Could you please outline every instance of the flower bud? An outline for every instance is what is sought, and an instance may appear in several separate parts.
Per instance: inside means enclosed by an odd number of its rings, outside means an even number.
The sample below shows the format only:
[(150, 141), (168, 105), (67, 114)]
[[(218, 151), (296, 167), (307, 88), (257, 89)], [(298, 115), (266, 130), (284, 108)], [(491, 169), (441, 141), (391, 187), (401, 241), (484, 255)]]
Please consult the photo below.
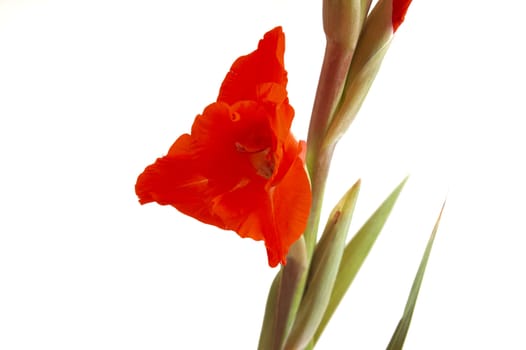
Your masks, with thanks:
[(411, 0), (380, 0), (367, 18), (357, 44), (344, 87), (342, 96), (327, 131), (324, 144), (331, 144), (335, 142), (342, 136), (354, 119), (379, 69), (384, 56), (389, 46), (394, 33), (403, 21), (406, 12)]
[(358, 40), (364, 20), (371, 4), (371, 0), (323, 0), (323, 21), (324, 29), (328, 42), (332, 42), (352, 50), (354, 49)]

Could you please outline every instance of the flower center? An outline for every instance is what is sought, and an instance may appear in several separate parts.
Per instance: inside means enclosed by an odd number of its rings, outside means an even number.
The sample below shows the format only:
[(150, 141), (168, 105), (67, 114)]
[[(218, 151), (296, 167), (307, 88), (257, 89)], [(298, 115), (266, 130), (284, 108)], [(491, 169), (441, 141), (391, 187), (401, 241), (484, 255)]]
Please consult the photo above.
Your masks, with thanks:
[(248, 153), (249, 158), (250, 162), (256, 171), (258, 175), (266, 179), (270, 178), (274, 172), (275, 164), (274, 158), (270, 151), (269, 147), (262, 149), (251, 149), (237, 142), (235, 144), (237, 152)]

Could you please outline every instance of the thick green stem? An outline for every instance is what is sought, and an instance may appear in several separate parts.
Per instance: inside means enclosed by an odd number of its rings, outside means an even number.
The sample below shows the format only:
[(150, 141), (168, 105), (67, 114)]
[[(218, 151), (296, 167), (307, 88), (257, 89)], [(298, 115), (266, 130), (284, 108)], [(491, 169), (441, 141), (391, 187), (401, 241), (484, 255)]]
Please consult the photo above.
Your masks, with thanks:
[(306, 159), (312, 186), (313, 199), (310, 217), (306, 231), (304, 235), (307, 247), (308, 257), (311, 258), (316, 241), (324, 190), (334, 146), (324, 147), (324, 139), (327, 128), (341, 96), (353, 53), (348, 47), (328, 40), (318, 86), (310, 123), (307, 144), (307, 154)]
[[(310, 262), (316, 242), (325, 185), (333, 152), (335, 146), (324, 147), (324, 136), (332, 114), (339, 101), (341, 95), (352, 56), (352, 51), (343, 49), (341, 45), (328, 42), (327, 44), (316, 97), (313, 108), (307, 144), (307, 166), (311, 181), (313, 199), (308, 223), (304, 235), (308, 265)], [(307, 269), (298, 284), (293, 298), (286, 333), (291, 328), (303, 295), (308, 273)]]
[[(328, 41), (316, 96), (313, 108), (308, 137), (306, 161), (311, 181), (313, 200), (309, 220), (304, 235), (306, 251), (306, 264), (303, 271), (299, 270), (289, 275), (286, 270), (296, 270), (289, 261), (277, 277), (270, 292), (259, 349), (265, 349), (270, 346), (277, 349), (281, 347), (281, 343), (286, 336), (293, 323), (304, 292), (308, 269), (316, 242), (325, 185), (335, 144), (327, 146), (324, 141), (326, 131), (342, 93), (353, 52), (352, 50), (336, 43)], [(285, 322), (287, 327), (283, 327)]]
[(287, 264), (280, 269), (272, 284), (267, 301), (264, 319), (262, 327), (258, 350), (281, 349), (291, 323), (297, 311), (295, 300), (299, 284), (302, 284), (307, 267), (307, 260), (306, 249), (303, 236), (298, 241), (293, 244), (289, 252), (287, 259)]
[(307, 253), (310, 261), (316, 243), (321, 214), (326, 182), (335, 145), (334, 144), (327, 147), (324, 147), (317, 152), (317, 156), (314, 162), (310, 165), (309, 170), (311, 178), (312, 188), (312, 205), (307, 228), (304, 234), (307, 248)]
[(306, 247), (302, 236), (291, 248), (287, 260), (287, 264), (282, 267), (280, 284), (278, 292), (278, 298), (277, 307), (275, 311), (276, 315), (274, 349), (281, 349), (291, 323), (295, 316), (297, 311), (297, 307), (295, 303), (298, 287), (302, 282), (303, 278), (306, 274), (307, 268), (307, 262)]

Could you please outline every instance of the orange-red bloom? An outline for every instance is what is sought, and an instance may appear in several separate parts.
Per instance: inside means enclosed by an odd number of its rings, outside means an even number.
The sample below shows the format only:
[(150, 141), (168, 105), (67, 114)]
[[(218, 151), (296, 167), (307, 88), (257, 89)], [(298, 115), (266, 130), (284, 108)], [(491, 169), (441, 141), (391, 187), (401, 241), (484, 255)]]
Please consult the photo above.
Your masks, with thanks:
[(302, 234), (306, 226), (311, 204), (311, 189), (304, 162), (305, 143), (296, 141), (290, 131), (294, 111), (289, 103), (286, 90), (287, 76), (283, 62), (285, 39), (281, 28), (277, 27), (266, 34), (255, 51), (236, 60), (222, 83), (217, 101), (206, 107), (201, 115), (196, 117), (190, 134), (181, 135), (170, 148), (168, 154), (146, 168), (138, 178), (135, 190), (141, 204), (155, 201), (162, 205), (172, 205), (180, 211), (201, 221), (228, 230), (234, 230), (241, 236), (265, 241), (270, 267), (285, 262), (289, 248)]

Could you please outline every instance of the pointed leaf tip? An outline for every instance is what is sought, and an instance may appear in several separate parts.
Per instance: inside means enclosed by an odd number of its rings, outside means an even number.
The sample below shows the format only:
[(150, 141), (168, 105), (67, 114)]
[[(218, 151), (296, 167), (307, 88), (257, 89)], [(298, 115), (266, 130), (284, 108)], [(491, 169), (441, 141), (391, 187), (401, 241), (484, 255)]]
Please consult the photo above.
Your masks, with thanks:
[(347, 234), (361, 184), (359, 179), (343, 196), (331, 213), (323, 234), (317, 245), (311, 262), (307, 284), (297, 315), (290, 333), (287, 339), (285, 349), (287, 350), (308, 348), (319, 325), (324, 315), (331, 296), (332, 289), (338, 272), (345, 245)]
[(330, 299), (322, 319), (316, 332), (313, 338), (313, 344), (315, 345), (342, 299), (347, 291), (368, 255), (388, 218), (408, 178), (407, 176), (402, 181), (381, 204), (345, 247), (335, 282), (332, 290)]
[(409, 294), (403, 314), (399, 322), (387, 347), (387, 350), (402, 350), (409, 328), (415, 307), (420, 288), (422, 283), (425, 271), (432, 247), (439, 225), (445, 205), (446, 201), (444, 201), (432, 232), (427, 244), (412, 286)]

